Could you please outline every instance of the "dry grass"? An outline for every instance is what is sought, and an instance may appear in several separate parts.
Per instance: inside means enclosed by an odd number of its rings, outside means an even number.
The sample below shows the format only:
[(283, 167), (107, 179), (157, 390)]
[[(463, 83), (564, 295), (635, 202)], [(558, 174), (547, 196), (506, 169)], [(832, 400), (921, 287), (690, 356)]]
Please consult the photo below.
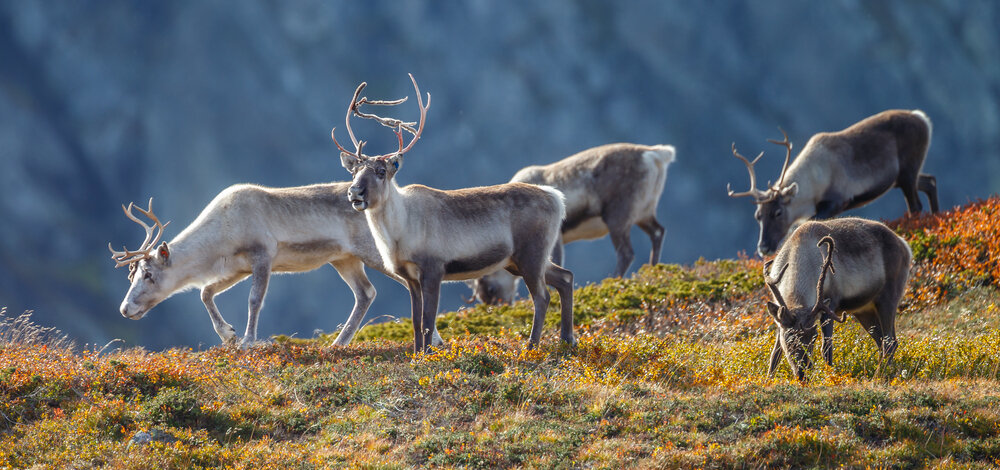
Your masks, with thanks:
[[(900, 345), (893, 368), (877, 371), (875, 345), (854, 322), (836, 326), (834, 366), (817, 365), (806, 384), (792, 380), (784, 364), (775, 378), (766, 376), (765, 362), (774, 334), (761, 312), (760, 262), (743, 259), (646, 268), (629, 280), (610, 280), (577, 290), (581, 340), (575, 349), (557, 344), (553, 320), (540, 349), (526, 350), (527, 306), (479, 307), (445, 315), (440, 330), (450, 340), (444, 349), (413, 357), (406, 342), (375, 338), (409, 338), (406, 324), (370, 325), (362, 333), (368, 339), (344, 348), (329, 347), (328, 340), (284, 340), (247, 351), (222, 348), (152, 352), (134, 348), (111, 353), (75, 348), (27, 320), (0, 322), (0, 467), (93, 468), (389, 468), (436, 467), (571, 468), (672, 467), (735, 468), (792, 467), (991, 468), (1000, 464), (1000, 321), (996, 271), (1000, 250), (995, 198), (934, 218), (897, 223), (918, 253), (913, 282), (898, 322)], [(164, 430), (168, 440), (130, 447), (129, 438), (142, 430)], [(981, 256), (974, 265), (958, 265), (953, 251)]]

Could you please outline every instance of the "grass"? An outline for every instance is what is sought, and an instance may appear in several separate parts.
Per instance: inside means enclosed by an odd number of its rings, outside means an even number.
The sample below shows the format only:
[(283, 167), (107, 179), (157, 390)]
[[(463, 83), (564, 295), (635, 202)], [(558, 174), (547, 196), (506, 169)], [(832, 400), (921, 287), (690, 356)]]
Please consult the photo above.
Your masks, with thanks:
[[(425, 355), (410, 355), (408, 322), (368, 325), (350, 347), (331, 347), (331, 337), (303, 340), (284, 339), (246, 351), (230, 349), (146, 351), (136, 348), (107, 352), (77, 348), (52, 330), (0, 316), (0, 468), (370, 468), (457, 467), (586, 468), (657, 467), (748, 468), (777, 467), (992, 468), (1000, 464), (1000, 274), (1000, 225), (995, 215), (1000, 199), (992, 198), (934, 217), (897, 221), (892, 225), (911, 242), (917, 260), (897, 325), (900, 344), (893, 367), (877, 371), (875, 345), (854, 321), (836, 326), (834, 367), (818, 364), (805, 384), (793, 379), (784, 363), (772, 379), (764, 368), (775, 335), (762, 310), (761, 262), (749, 259), (700, 261), (691, 266), (662, 265), (642, 268), (633, 278), (583, 286), (576, 291), (579, 344), (573, 349), (557, 343), (555, 302), (541, 347), (529, 351), (524, 345), (531, 317), (526, 302), (504, 307), (476, 307), (443, 315), (438, 326), (448, 345)], [(138, 431), (158, 431), (169, 437), (146, 445), (128, 444)]]

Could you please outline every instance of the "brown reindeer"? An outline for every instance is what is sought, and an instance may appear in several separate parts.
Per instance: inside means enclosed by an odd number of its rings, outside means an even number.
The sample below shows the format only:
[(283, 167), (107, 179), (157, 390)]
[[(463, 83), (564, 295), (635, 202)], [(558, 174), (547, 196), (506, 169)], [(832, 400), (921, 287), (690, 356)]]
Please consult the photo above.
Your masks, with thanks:
[[(849, 313), (862, 325), (876, 343), (883, 363), (891, 361), (896, 349), (895, 320), (898, 306), (904, 292), (912, 257), (909, 245), (884, 224), (859, 218), (842, 218), (826, 221), (808, 221), (793, 232), (772, 261), (764, 265), (765, 281), (775, 300), (767, 303), (767, 310), (779, 328), (769, 363), (769, 374), (773, 374), (780, 360), (782, 351), (794, 374), (802, 381), (805, 377), (805, 370), (812, 366), (808, 353), (815, 339), (818, 324), (823, 332), (822, 353), (828, 365), (833, 363), (833, 321), (843, 322)], [(826, 245), (826, 256), (814, 247)], [(775, 266), (781, 266), (773, 278)]]
[[(668, 145), (643, 145), (628, 143), (616, 143), (591, 148), (551, 164), (526, 167), (518, 171), (510, 181), (552, 186), (565, 194), (567, 215), (561, 227), (561, 241), (554, 246), (553, 263), (563, 265), (563, 243), (600, 238), (609, 234), (617, 256), (617, 264), (612, 276), (619, 277), (624, 275), (634, 258), (630, 235), (631, 228), (636, 225), (650, 237), (651, 245), (649, 264), (658, 264), (665, 230), (656, 218), (656, 210), (665, 182), (669, 165), (675, 160), (675, 147)], [(470, 283), (475, 297), (487, 304), (511, 303), (516, 292), (517, 278), (502, 269)]]
[(734, 143), (732, 153), (747, 166), (750, 177), (750, 190), (737, 193), (726, 187), (730, 197), (751, 197), (757, 206), (755, 217), (760, 226), (758, 253), (763, 256), (773, 253), (791, 228), (808, 219), (825, 220), (850, 209), (863, 206), (895, 187), (900, 187), (905, 197), (908, 214), (922, 211), (918, 190), (927, 193), (932, 212), (939, 210), (935, 177), (920, 173), (930, 144), (932, 125), (926, 114), (919, 110), (888, 110), (867, 118), (841, 131), (815, 134), (789, 166), (792, 146), (783, 130), (784, 141), (768, 141), (786, 147), (785, 161), (777, 183), (765, 190), (757, 189), (753, 166), (763, 155), (763, 151), (752, 161), (739, 154)]
[[(572, 308), (572, 273), (550, 262), (549, 256), (559, 236), (559, 230), (565, 211), (562, 194), (554, 188), (518, 183), (444, 191), (420, 185), (398, 186), (394, 178), (402, 164), (404, 155), (421, 136), (430, 102), (430, 94), (425, 107), (416, 81), (411, 77), (420, 110), (419, 125), (360, 112), (361, 104), (398, 104), (404, 101), (371, 101), (359, 97), (366, 84), (359, 85), (348, 108), (345, 125), (355, 148), (352, 152), (341, 146), (331, 130), (334, 142), (340, 150), (342, 165), (354, 176), (348, 197), (356, 210), (364, 212), (384, 264), (391, 273), (404, 279), (410, 293), (415, 352), (425, 351), (430, 342), (436, 319), (441, 281), (473, 279), (501, 268), (523, 277), (534, 302), (534, 316), (528, 346), (539, 343), (549, 298), (546, 284), (556, 288), (561, 300), (561, 339), (574, 344)], [(355, 138), (349, 122), (352, 115), (372, 119), (394, 130), (399, 144), (398, 150), (385, 155), (369, 156), (362, 153), (364, 143)], [(404, 147), (403, 131), (412, 134), (412, 140)]]

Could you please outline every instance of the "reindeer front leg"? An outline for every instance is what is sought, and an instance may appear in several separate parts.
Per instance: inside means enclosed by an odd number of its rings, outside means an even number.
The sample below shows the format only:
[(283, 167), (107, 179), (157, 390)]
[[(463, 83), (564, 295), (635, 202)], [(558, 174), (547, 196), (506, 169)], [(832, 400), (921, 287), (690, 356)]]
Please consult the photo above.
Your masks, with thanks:
[(207, 310), (212, 321), (214, 329), (224, 344), (229, 344), (237, 342), (237, 335), (232, 325), (225, 321), (218, 309), (214, 301), (214, 297), (219, 293), (223, 292), (247, 276), (244, 274), (225, 278), (202, 288), (201, 293), (201, 299)]
[(768, 376), (772, 377), (781, 359), (782, 351), (780, 340), (780, 330), (776, 335), (776, 340), (769, 359)]
[(421, 352), (424, 350), (422, 330), (423, 326), (423, 311), (421, 287), (419, 281), (407, 279), (406, 284), (410, 295), (411, 309), (411, 318), (414, 335), (414, 354)]
[(263, 304), (268, 286), (271, 269), (271, 258), (264, 253), (260, 252), (255, 254), (252, 258), (252, 283), (248, 303), (248, 319), (245, 334), (240, 343), (240, 348), (246, 348), (256, 341), (258, 317)]
[(429, 272), (431, 270), (422, 270), (421, 283), (422, 306), (423, 310), (422, 315), (422, 331), (421, 329), (424, 351), (434, 344), (436, 333), (436, 318), (439, 300), (441, 284), (443, 277), (443, 273)]
[(833, 366), (833, 318), (824, 316), (821, 326), (822, 336), (822, 343), (821, 348), (823, 356), (828, 365)]

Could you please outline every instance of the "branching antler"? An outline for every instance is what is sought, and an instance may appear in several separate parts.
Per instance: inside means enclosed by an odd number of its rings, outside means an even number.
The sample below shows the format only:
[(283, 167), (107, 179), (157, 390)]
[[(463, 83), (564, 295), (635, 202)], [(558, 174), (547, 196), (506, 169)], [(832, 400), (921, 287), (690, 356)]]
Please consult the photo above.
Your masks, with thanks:
[(736, 197), (753, 196), (755, 204), (763, 204), (771, 201), (781, 195), (790, 159), (792, 148), (792, 144), (789, 140), (787, 134), (783, 129), (779, 127), (784, 137), (783, 141), (768, 139), (767, 141), (774, 144), (786, 147), (786, 155), (782, 170), (777, 184), (765, 190), (761, 190), (757, 189), (755, 172), (753, 167), (765, 152), (761, 152), (752, 162), (737, 152), (735, 143), (732, 144), (732, 153), (747, 166), (750, 178), (750, 188), (748, 191), (737, 193), (732, 190), (727, 183), (727, 191), (729, 196)]
[(779, 126), (779, 130), (783, 133), (784, 140), (780, 142), (772, 139), (766, 140), (770, 143), (786, 147), (786, 156), (778, 182), (773, 188), (780, 191), (783, 187), (783, 184), (788, 167), (793, 146), (788, 137), (786, 132)]
[(773, 263), (773, 260), (766, 263), (764, 267), (764, 279), (765, 283), (777, 301), (778, 305), (786, 309), (788, 308), (777, 286), (780, 282), (789, 266), (787, 263), (780, 271), (776, 279), (772, 279), (769, 274), (769, 269)]
[(762, 151), (752, 162), (738, 152), (734, 142), (732, 145), (732, 153), (745, 164), (748, 170), (750, 179), (750, 189), (746, 191), (738, 193), (734, 192), (727, 182), (727, 192), (730, 197), (737, 197), (752, 196), (757, 204), (764, 202), (773, 198), (770, 191), (759, 190), (756, 186), (756, 179), (754, 166), (764, 154)]
[(817, 243), (817, 248), (827, 244), (827, 252), (817, 285), (816, 303), (813, 308), (813, 312), (822, 312), (837, 321), (842, 323), (845, 319), (846, 315), (838, 317), (834, 311), (825, 303), (823, 302), (822, 295), (823, 286), (828, 272), (835, 274), (835, 268), (833, 264), (832, 255), (835, 248), (834, 240), (831, 236), (827, 235)]
[[(365, 104), (376, 106), (393, 106), (401, 104), (407, 101), (408, 97), (394, 100), (370, 100), (366, 97), (358, 97), (367, 85), (364, 81), (357, 88), (348, 107), (345, 122), (348, 133), (355, 147), (355, 151), (347, 151), (337, 140), (335, 134), (335, 126), (331, 132), (331, 136), (335, 144), (341, 152), (362, 159), (383, 159), (408, 152), (421, 135), (425, 124), (427, 110), (430, 105), (431, 95), (427, 93), (427, 101), (425, 106), (419, 87), (412, 74), (408, 74), (416, 92), (420, 116), (419, 122), (407, 122), (395, 118), (379, 116), (375, 114), (361, 111), (361, 106)], [(352, 114), (361, 118), (372, 119), (380, 124), (393, 130), (397, 137), (399, 147), (397, 151), (386, 154), (374, 156), (367, 156), (361, 152), (365, 142), (356, 139), (350, 124), (350, 118)], [(404, 140), (402, 134), (404, 130), (410, 133), (414, 137), (404, 148)]]
[[(133, 221), (141, 225), (146, 230), (146, 236), (139, 249), (133, 251), (127, 250), (124, 246), (122, 251), (115, 251), (109, 242), (108, 249), (112, 254), (112, 258), (116, 263), (116, 268), (131, 264), (151, 257), (153, 249), (162, 237), (163, 230), (170, 222), (162, 224), (152, 210), (152, 198), (150, 198), (147, 209), (143, 209), (130, 202), (127, 208), (122, 204), (122, 208), (126, 216)], [(143, 215), (153, 221), (154, 225), (150, 226), (141, 220), (132, 213), (133, 208), (137, 209)]]

